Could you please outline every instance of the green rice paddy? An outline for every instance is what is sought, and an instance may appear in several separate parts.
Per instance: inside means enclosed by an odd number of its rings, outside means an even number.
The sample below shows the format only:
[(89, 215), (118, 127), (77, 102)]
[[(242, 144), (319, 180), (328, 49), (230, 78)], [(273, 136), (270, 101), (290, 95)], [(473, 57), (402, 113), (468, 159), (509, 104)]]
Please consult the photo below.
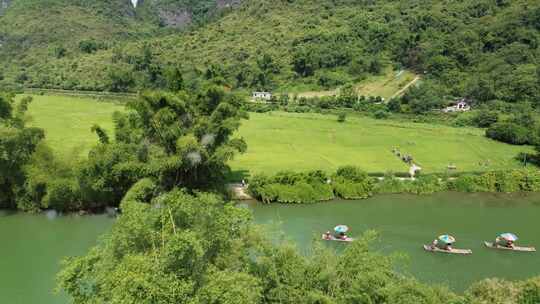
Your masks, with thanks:
[[(457, 172), (494, 170), (516, 168), (523, 165), (515, 158), (521, 152), (533, 152), (532, 147), (514, 146), (497, 142), (486, 138), (483, 130), (474, 128), (457, 128), (440, 125), (401, 122), (390, 120), (377, 120), (365, 117), (350, 116), (345, 123), (338, 123), (334, 115), (306, 114), (297, 114), (280, 112), (264, 113), (250, 113), (250, 120), (244, 121), (238, 135), (248, 142), (248, 152), (238, 157), (230, 163), (234, 171), (246, 173), (273, 173), (283, 170), (292, 170), (299, 171), (320, 169), (330, 171), (342, 165), (356, 165), (370, 172), (407, 172), (408, 166), (392, 153), (392, 149), (397, 148), (403, 153), (411, 155), (426, 173), (447, 171), (449, 165), (455, 166)], [(112, 135), (113, 126), (111, 118), (113, 112), (123, 110), (123, 106), (114, 103), (100, 102), (90, 98), (60, 96), (36, 95), (29, 109), (30, 124), (45, 129), (47, 142), (58, 155), (73, 155), (84, 156), (97, 141), (97, 137), (89, 130), (93, 124), (98, 124), (107, 130)]]
[(33, 101), (29, 107), (28, 114), (30, 118), (29, 125), (36, 126), (44, 129), (46, 134), (46, 142), (55, 152), (63, 156), (72, 155), (85, 155), (98, 140), (96, 135), (91, 132), (91, 128), (95, 123), (108, 131), (111, 136), (113, 129), (112, 113), (116, 111), (120, 111), (125, 108), (121, 105), (110, 102), (101, 102), (91, 98), (86, 98), (63, 96), (37, 95), (33, 95)]
[(411, 155), (425, 172), (446, 172), (449, 165), (456, 166), (455, 171), (481, 171), (516, 168), (523, 166), (515, 158), (521, 151), (532, 152), (531, 147), (514, 146), (494, 141), (486, 138), (483, 130), (474, 128), (457, 128), (440, 125), (400, 122), (389, 120), (377, 120), (365, 117), (349, 117), (345, 123), (338, 123), (334, 115), (300, 114), (275, 112), (267, 114), (250, 113), (250, 120), (243, 123), (239, 133), (248, 142), (248, 152), (232, 162), (232, 167), (237, 170), (273, 173), (280, 170), (311, 170), (316, 169), (333, 170), (342, 165), (356, 165), (370, 172), (407, 172), (409, 167), (391, 152), (395, 147), (403, 153)]

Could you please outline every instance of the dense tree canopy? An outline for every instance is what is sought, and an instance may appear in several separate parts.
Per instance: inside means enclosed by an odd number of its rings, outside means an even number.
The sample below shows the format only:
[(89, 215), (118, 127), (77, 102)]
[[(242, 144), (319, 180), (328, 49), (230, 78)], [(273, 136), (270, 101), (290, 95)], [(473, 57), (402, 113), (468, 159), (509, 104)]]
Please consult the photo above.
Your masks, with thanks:
[[(530, 102), (536, 106), (540, 96), (539, 89), (538, 49), (540, 40), (538, 21), (540, 7), (537, 1), (526, 0), (510, 1), (483, 0), (479, 1), (336, 1), (332, 0), (310, 1), (304, 0), (289, 1), (249, 0), (219, 18), (210, 20), (186, 32), (157, 31), (152, 37), (143, 34), (146, 24), (125, 22), (124, 30), (133, 34), (123, 36), (134, 37), (139, 41), (119, 38), (112, 44), (101, 31), (73, 42), (63, 35), (54, 51), (44, 54), (36, 52), (15, 52), (10, 43), (6, 49), (12, 51), (21, 61), (7, 61), (3, 83), (71, 89), (83, 89), (129, 91), (143, 88), (170, 87), (166, 79), (172, 75), (168, 67), (179, 68), (186, 85), (196, 86), (201, 75), (219, 79), (219, 83), (229, 87), (272, 90), (285, 90), (289, 88), (329, 88), (353, 83), (380, 72), (383, 68), (410, 69), (423, 76), (423, 83), (436, 87), (439, 95), (437, 101), (445, 101), (454, 97), (467, 97), (478, 103), (500, 100), (511, 103)], [(180, 1), (180, 6), (190, 8), (193, 14), (200, 10), (210, 12), (215, 4), (210, 1)], [(18, 32), (4, 32), (8, 42), (20, 37), (33, 36), (33, 32), (26, 28)], [(15, 19), (17, 10), (3, 18), (8, 22)], [(169, 1), (156, 1), (166, 11)], [(207, 73), (201, 67), (220, 66)], [(135, 13), (143, 14), (150, 4)]]
[(220, 87), (209, 85), (199, 91), (186, 91), (164, 92), (152, 91), (141, 94), (140, 98), (127, 104), (127, 112), (115, 113), (113, 119), (115, 125), (114, 138), (99, 126), (95, 125), (87, 132), (94, 132), (100, 141), (89, 153), (88, 158), (75, 162), (65, 159), (55, 159), (50, 149), (43, 144), (37, 145), (44, 136), (42, 130), (24, 127), (24, 113), (29, 99), (24, 99), (16, 105), (10, 96), (0, 95), (1, 130), (0, 149), (2, 157), (0, 161), (2, 206), (14, 208), (16, 203), (20, 209), (35, 210), (50, 208), (66, 210), (93, 209), (117, 205), (131, 186), (144, 177), (152, 178), (162, 190), (182, 187), (192, 190), (215, 190), (223, 187), (225, 176), (231, 172), (228, 163), (237, 153), (243, 153), (247, 147), (242, 138), (233, 138), (233, 133), (239, 128), (241, 120), (248, 116), (240, 107), (242, 99), (233, 94), (227, 93)]
[(26, 179), (24, 171), (24, 167), (30, 160), (32, 155), (39, 143), (44, 137), (44, 133), (42, 129), (26, 127), (24, 115), (28, 105), (32, 99), (27, 97), (22, 100), (17, 106), (14, 101), (13, 95), (0, 93), (0, 208), (14, 208)]

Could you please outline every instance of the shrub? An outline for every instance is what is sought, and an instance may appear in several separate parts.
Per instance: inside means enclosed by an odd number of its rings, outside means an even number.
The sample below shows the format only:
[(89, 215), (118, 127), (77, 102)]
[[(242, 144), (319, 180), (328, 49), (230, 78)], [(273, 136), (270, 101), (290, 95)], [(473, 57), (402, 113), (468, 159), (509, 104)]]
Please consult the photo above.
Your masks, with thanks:
[(410, 192), (417, 194), (431, 194), (437, 192), (446, 190), (446, 184), (441, 181), (438, 176), (421, 176), (411, 183), (411, 188)]
[(479, 188), (477, 186), (477, 177), (473, 175), (463, 175), (451, 180), (449, 180), (447, 184), (448, 189), (453, 191), (464, 192), (478, 192)]
[(346, 113), (344, 112), (342, 112), (338, 114), (338, 116), (337, 121), (341, 123), (345, 122), (346, 120)]
[(339, 179), (334, 182), (334, 190), (337, 195), (342, 198), (347, 199), (364, 199), (372, 196), (373, 192), (373, 183), (369, 180), (362, 182), (354, 182), (342, 179)]
[(331, 186), (326, 184), (310, 184), (304, 181), (301, 181), (292, 185), (275, 183), (267, 184), (260, 188), (258, 192), (262, 201), (268, 203), (272, 202), (301, 204), (304, 203), (312, 203), (320, 201), (329, 200), (334, 198), (333, 192)]
[(400, 113), (402, 111), (401, 106), (401, 102), (399, 99), (396, 98), (390, 99), (386, 105), (388, 111), (396, 113)]
[(43, 199), (42, 204), (42, 208), (51, 208), (60, 211), (72, 211), (81, 209), (82, 206), (80, 200), (80, 190), (77, 183), (75, 179), (69, 179), (66, 178), (62, 179), (58, 179), (50, 181), (47, 185), (47, 193)]
[(498, 122), (499, 117), (497, 112), (493, 111), (488, 111), (485, 110), (478, 112), (476, 116), (473, 119), (474, 124), (479, 127), (484, 128), (490, 127), (492, 125)]
[(374, 185), (372, 179), (367, 174), (367, 173), (356, 167), (350, 166), (339, 167), (334, 176), (334, 190), (337, 195), (345, 199), (361, 199), (369, 197), (373, 194)]
[[(467, 290), (466, 295), (467, 303), (477, 303), (481, 304), (486, 303), (515, 303), (513, 301), (516, 297), (518, 292), (518, 287), (514, 283), (507, 281), (499, 279), (487, 279), (482, 281), (481, 281), (474, 284)], [(507, 301), (511, 298), (512, 302)]]
[(522, 284), (521, 289), (518, 296), (518, 304), (527, 304), (540, 303), (540, 277), (536, 277), (526, 281)]
[(398, 179), (391, 175), (386, 175), (383, 180), (379, 180), (374, 187), (374, 193), (384, 194), (399, 193), (409, 192), (407, 188), (411, 182), (406, 182)]
[(374, 117), (377, 119), (385, 119), (389, 117), (389, 113), (387, 111), (383, 110), (379, 110), (374, 113)]
[(319, 201), (329, 200), (334, 199), (333, 188), (326, 183), (327, 177), (322, 171), (315, 171), (304, 173), (298, 173), (286, 171), (279, 173), (272, 177), (267, 177), (263, 175), (255, 175), (249, 182), (249, 192), (256, 198), (266, 203), (276, 202), (281, 203), (311, 203)]
[(81, 52), (89, 54), (95, 52), (99, 49), (99, 44), (94, 40), (84, 40), (79, 42), (79, 48), (81, 51)]
[(494, 124), (486, 130), (486, 136), (492, 139), (503, 142), (518, 145), (522, 145), (530, 143), (531, 132), (529, 128), (510, 122), (500, 122)]
[(343, 166), (338, 168), (336, 172), (335, 177), (341, 178), (355, 182), (362, 182), (368, 178), (368, 174), (359, 168), (354, 166)]
[(148, 178), (143, 178), (133, 185), (126, 194), (122, 200), (123, 201), (148, 201), (153, 195), (156, 188), (156, 183), (152, 179)]

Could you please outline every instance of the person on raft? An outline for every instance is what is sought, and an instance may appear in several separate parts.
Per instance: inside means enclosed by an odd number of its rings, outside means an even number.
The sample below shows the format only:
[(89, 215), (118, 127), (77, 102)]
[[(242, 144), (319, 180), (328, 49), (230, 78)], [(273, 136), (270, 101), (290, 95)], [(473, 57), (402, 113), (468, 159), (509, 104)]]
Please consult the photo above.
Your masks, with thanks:
[(344, 232), (340, 232), (338, 237), (343, 240), (347, 239), (347, 236)]
[[(446, 243), (442, 242), (438, 239), (434, 239), (431, 246), (433, 250), (434, 249), (438, 248), (440, 249), (450, 251), (452, 250), (452, 244), (450, 243)], [(441, 245), (443, 246), (440, 246)]]
[(332, 237), (332, 236), (330, 232), (331, 231), (327, 231), (324, 235), (324, 237), (326, 240), (330, 240)]
[(495, 240), (496, 247), (497, 246), (499, 246), (513, 249), (514, 247), (514, 241), (510, 239), (506, 239), (501, 236), (497, 236)]

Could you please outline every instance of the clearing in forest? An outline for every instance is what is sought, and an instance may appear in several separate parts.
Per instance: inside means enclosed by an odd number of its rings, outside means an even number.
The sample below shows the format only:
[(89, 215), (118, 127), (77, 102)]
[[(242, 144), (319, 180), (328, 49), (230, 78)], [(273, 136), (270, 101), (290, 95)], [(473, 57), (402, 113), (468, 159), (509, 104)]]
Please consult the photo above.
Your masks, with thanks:
[[(410, 71), (406, 70), (396, 71), (388, 67), (381, 75), (371, 76), (368, 78), (355, 85), (358, 94), (366, 96), (380, 96), (387, 100), (402, 94), (419, 79), (419, 76)], [(339, 89), (334, 90), (320, 91), (310, 91), (293, 94), (299, 97), (305, 97), (309, 98), (316, 97), (330, 96), (339, 94)]]

